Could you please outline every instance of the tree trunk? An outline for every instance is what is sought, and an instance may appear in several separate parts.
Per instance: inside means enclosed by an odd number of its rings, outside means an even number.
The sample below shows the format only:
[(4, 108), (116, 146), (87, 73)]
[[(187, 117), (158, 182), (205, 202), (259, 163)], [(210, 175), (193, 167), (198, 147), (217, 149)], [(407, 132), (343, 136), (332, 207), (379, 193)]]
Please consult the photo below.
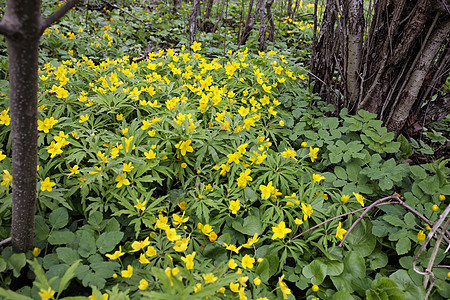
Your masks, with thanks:
[(359, 77), (362, 57), (363, 41), (364, 20), (362, 0), (349, 0), (348, 7), (349, 14), (348, 18), (349, 22), (348, 39), (347, 46), (348, 44), (348, 51), (346, 71), (347, 77), (346, 85), (347, 91), (346, 95), (349, 102), (349, 106), (353, 107), (357, 101), (359, 96), (359, 90), (360, 82)]
[(192, 45), (195, 39), (195, 35), (198, 22), (198, 17), (200, 16), (199, 11), (200, 13), (200, 0), (193, 0), (191, 9), (189, 17), (189, 41)]
[(257, 20), (259, 11), (263, 8), (263, 4), (264, 0), (257, 0), (257, 1), (253, 17), (250, 18), (251, 14), (251, 9), (253, 4), (253, 0), (251, 0), (249, 6), (249, 10), (246, 23), (244, 28), (240, 39), (238, 45), (238, 47), (245, 44), (247, 41), (253, 28), (256, 21)]
[(268, 35), (270, 41), (273, 42), (274, 42), (275, 38), (275, 24), (274, 19), (271, 8), (274, 2), (274, 0), (269, 0), (266, 2), (267, 18), (268, 21), (270, 25), (269, 37)]
[(37, 136), (37, 107), (39, 39), (46, 27), (64, 15), (78, 1), (70, 1), (47, 19), (42, 18), (40, 11), (40, 0), (8, 0), (5, 14), (0, 24), (0, 33), (5, 35), (8, 49), (10, 94), (12, 169), (13, 178), (12, 191), (12, 216), (11, 239), (13, 252), (24, 252), (33, 249), (34, 231), (34, 221), (36, 201)]
[[(376, 1), (372, 12), (372, 1), (368, 2), (367, 12), (363, 15), (363, 2), (359, 0), (328, 0), (317, 42), (314, 38), (311, 59), (312, 80), (315, 80), (314, 92), (323, 98), (339, 107), (346, 107), (354, 113), (361, 109), (378, 114), (378, 118), (384, 121), (390, 130), (398, 134), (403, 130), (408, 116), (417, 119), (417, 115), (423, 103), (439, 90), (448, 75), (450, 67), (450, 59), (446, 58), (448, 50), (450, 11), (441, 5), (443, 1), (433, 0), (412, 1), (400, 0), (395, 1), (381, 0)], [(445, 106), (446, 114), (450, 112)]]
[(259, 51), (264, 52), (266, 49), (266, 22), (265, 7), (266, 1), (264, 0), (262, 0), (262, 3), (260, 11), (260, 26), (258, 42), (259, 42)]

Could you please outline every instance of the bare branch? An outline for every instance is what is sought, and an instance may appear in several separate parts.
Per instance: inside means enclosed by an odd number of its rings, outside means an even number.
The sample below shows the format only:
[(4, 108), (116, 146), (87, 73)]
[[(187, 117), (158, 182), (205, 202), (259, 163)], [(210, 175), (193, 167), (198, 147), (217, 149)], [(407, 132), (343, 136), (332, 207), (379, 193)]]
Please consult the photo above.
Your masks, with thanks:
[(10, 237), (2, 241), (0, 241), (0, 246), (4, 246), (9, 244), (10, 242), (11, 244), (12, 238)]
[[(361, 211), (368, 209), (366, 208), (360, 208), (360, 209), (348, 212), (326, 220), (312, 227), (307, 230), (302, 232), (291, 239), (295, 239), (307, 233), (308, 232), (313, 230), (323, 225), (336, 219), (344, 217), (348, 215), (354, 214)], [(400, 202), (389, 202), (387, 203), (380, 203), (375, 206), (379, 206), (392, 204), (396, 204)]]
[(62, 17), (71, 9), (78, 3), (78, 0), (68, 0), (66, 3), (55, 12), (47, 18), (44, 19), (43, 22), (41, 30), (42, 32), (53, 23), (60, 19)]

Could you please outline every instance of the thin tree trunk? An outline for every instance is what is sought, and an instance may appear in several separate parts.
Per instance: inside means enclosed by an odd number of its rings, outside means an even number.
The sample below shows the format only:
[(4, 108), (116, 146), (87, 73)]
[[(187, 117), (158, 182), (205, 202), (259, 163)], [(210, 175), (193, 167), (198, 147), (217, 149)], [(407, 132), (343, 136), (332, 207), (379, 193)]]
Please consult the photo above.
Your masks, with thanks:
[(347, 78), (346, 84), (347, 92), (347, 98), (349, 102), (349, 106), (353, 107), (357, 101), (359, 96), (360, 78), (360, 70), (362, 57), (364, 21), (363, 8), (362, 0), (349, 0), (348, 3), (349, 12), (348, 21), (349, 19), (348, 47), (348, 51), (346, 72)]
[(203, 18), (203, 23), (208, 19), (210, 18), (210, 15), (212, 11), (214, 0), (208, 0), (205, 12)]
[(259, 42), (259, 51), (264, 52), (266, 49), (266, 20), (265, 9), (266, 0), (262, 0), (262, 3), (260, 11), (260, 26), (258, 42)]
[[(249, 8), (249, 13), (248, 15), (246, 24), (242, 33), (241, 38), (238, 44), (238, 47), (245, 44), (247, 41), (253, 28), (258, 16), (259, 11), (263, 8), (263, 1), (265, 0), (257, 0), (257, 1), (254, 13), (252, 18), (250, 20), (249, 17), (251, 13), (251, 11)], [(254, 1), (251, 1), (250, 5), (252, 5)]]
[(5, 14), (0, 24), (0, 33), (5, 35), (8, 49), (10, 94), (12, 166), (13, 181), (12, 190), (12, 214), (11, 237), (13, 252), (24, 252), (33, 249), (34, 231), (34, 221), (36, 201), (37, 135), (37, 107), (39, 39), (46, 27), (64, 15), (77, 1), (69, 1), (47, 19), (42, 18), (40, 11), (40, 0), (8, 0)]
[(274, 18), (272, 12), (272, 6), (274, 2), (274, 0), (268, 0), (266, 3), (267, 19), (270, 25), (270, 29), (268, 39), (269, 37), (269, 41), (274, 42), (275, 38), (275, 26)]
[(200, 0), (193, 0), (191, 9), (189, 17), (189, 43), (193, 43), (195, 39), (196, 27), (197, 29), (200, 6)]

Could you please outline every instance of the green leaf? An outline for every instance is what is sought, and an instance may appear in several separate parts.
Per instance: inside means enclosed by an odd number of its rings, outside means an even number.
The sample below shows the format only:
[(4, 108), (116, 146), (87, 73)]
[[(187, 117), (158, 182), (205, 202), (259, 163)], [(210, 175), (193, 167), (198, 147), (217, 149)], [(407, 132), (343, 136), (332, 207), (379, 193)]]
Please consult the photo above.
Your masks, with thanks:
[(110, 278), (120, 266), (117, 262), (111, 261), (106, 261), (108, 262), (102, 261), (104, 262), (99, 262), (93, 263), (89, 266), (94, 270), (96, 276), (103, 278)]
[(388, 257), (385, 253), (378, 249), (376, 249), (376, 250), (372, 252), (370, 256), (368, 258), (370, 263), (370, 267), (373, 271), (374, 270), (385, 267), (387, 265), (388, 261)]
[(399, 256), (407, 253), (410, 250), (411, 246), (411, 240), (407, 237), (403, 237), (399, 239), (396, 245), (396, 250)]
[(325, 278), (327, 274), (327, 265), (318, 260), (315, 260), (303, 268), (302, 272), (304, 276), (311, 279), (311, 283), (316, 285), (320, 285), (323, 281)]
[(97, 247), (99, 252), (102, 254), (112, 251), (115, 247), (121, 240), (123, 237), (124, 233), (119, 231), (115, 231), (111, 232), (108, 232), (102, 233), (99, 237), (96, 242)]
[(4, 297), (5, 300), (9, 299), (20, 300), (33, 300), (33, 298), (26, 296), (22, 295), (11, 290), (6, 290), (0, 287), (0, 296)]
[(38, 214), (35, 218), (35, 234), (38, 239), (42, 240), (46, 240), (50, 232), (50, 228), (49, 227), (46, 223), (43, 217), (39, 215)]
[(260, 218), (259, 218), (255, 216), (251, 215), (247, 217), (244, 220), (243, 228), (241, 232), (245, 234), (253, 236), (256, 232), (260, 235), (263, 233), (264, 229), (261, 221)]
[(67, 225), (69, 218), (68, 213), (66, 208), (62, 207), (60, 207), (53, 211), (49, 216), (49, 222), (51, 226), (55, 229), (59, 229)]
[(78, 261), (79, 256), (77, 251), (71, 248), (67, 247), (60, 247), (56, 249), (56, 253), (57, 253), (59, 259), (68, 265), (69, 265), (73, 264), (77, 259)]
[(14, 277), (19, 277), (21, 269), (26, 265), (26, 257), (25, 253), (13, 253), (7, 260), (8, 264), (13, 271)]
[(78, 251), (79, 255), (83, 257), (88, 257), (88, 256), (96, 253), (97, 247), (96, 249), (96, 244), (94, 236), (90, 231), (84, 230), (81, 233), (79, 246)]
[(401, 300), (405, 299), (405, 294), (398, 287), (396, 283), (392, 280), (388, 278), (380, 278), (373, 281), (370, 289), (366, 291), (366, 296), (368, 300), (376, 300), (380, 299), (395, 300)]
[(66, 288), (70, 281), (74, 276), (75, 269), (76, 269), (81, 260), (77, 260), (79, 261), (74, 262), (66, 271), (62, 277), (59, 285), (58, 292), (58, 297), (62, 291), (63, 292), (65, 288)]
[(339, 178), (343, 180), (347, 180), (347, 174), (346, 170), (342, 167), (340, 166), (336, 166), (334, 169), (335, 175)]
[(4, 272), (2, 271), (6, 270), (7, 266), (6, 260), (4, 258), (0, 257), (0, 272)]
[(327, 275), (332, 276), (337, 276), (341, 274), (344, 270), (344, 265), (342, 262), (338, 261), (327, 261), (323, 262), (327, 265)]
[(355, 251), (350, 251), (344, 259), (344, 263), (345, 271), (346, 273), (350, 273), (353, 277), (358, 278), (364, 278), (366, 275), (366, 271), (365, 262), (363, 258), (359, 253)]
[(375, 248), (376, 244), (376, 239), (372, 232), (372, 225), (370, 224), (363, 225), (362, 223), (358, 223), (355, 227), (350, 234), (347, 239), (352, 245), (351, 248), (354, 251), (356, 251), (363, 257), (369, 256)]
[(255, 273), (260, 276), (261, 280), (265, 282), (267, 282), (268, 281), (270, 276), (269, 267), (269, 260), (267, 259), (262, 259), (264, 260), (260, 263), (259, 263), (257, 268), (256, 269)]
[(65, 229), (66, 230), (56, 231), (52, 231), (49, 236), (48, 238), (48, 242), (53, 245), (57, 245), (68, 244), (74, 241), (75, 239), (75, 234), (69, 230)]
[(333, 295), (331, 299), (334, 300), (352, 300), (355, 298), (352, 295), (345, 291), (339, 291), (334, 294)]
[(406, 227), (404, 222), (399, 218), (395, 216), (391, 215), (387, 215), (383, 216), (383, 219), (390, 224), (399, 227)]
[(422, 286), (419, 285), (419, 286), (414, 283), (406, 270), (399, 270), (388, 276), (392, 280), (405, 292), (406, 295), (405, 300), (425, 299), (425, 291)]

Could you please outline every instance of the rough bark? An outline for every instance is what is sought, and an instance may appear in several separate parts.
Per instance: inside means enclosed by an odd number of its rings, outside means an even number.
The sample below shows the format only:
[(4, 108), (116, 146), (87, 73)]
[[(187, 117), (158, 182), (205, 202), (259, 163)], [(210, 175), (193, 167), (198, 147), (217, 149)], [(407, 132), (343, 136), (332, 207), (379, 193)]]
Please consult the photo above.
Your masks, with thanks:
[(349, 15), (348, 18), (349, 19), (348, 47), (347, 63), (346, 70), (347, 78), (346, 95), (349, 101), (349, 106), (353, 107), (357, 101), (359, 96), (360, 79), (360, 68), (362, 59), (363, 39), (364, 20), (362, 0), (348, 0)]
[(266, 49), (266, 20), (265, 9), (264, 9), (266, 2), (265, 0), (262, 0), (262, 3), (260, 11), (260, 26), (258, 42), (259, 42), (259, 51), (264, 52)]
[(10, 94), (11, 132), (12, 162), (12, 172), (13, 176), (12, 189), (12, 214), (11, 239), (13, 251), (18, 252), (24, 252), (33, 249), (34, 231), (34, 220), (36, 201), (37, 136), (37, 104), (39, 39), (46, 27), (64, 15), (78, 1), (69, 1), (51, 16), (44, 20), (40, 13), (40, 0), (8, 0), (5, 14), (0, 24), (0, 33), (5, 35), (8, 50)]
[(195, 39), (195, 35), (198, 23), (198, 19), (200, 10), (200, 0), (193, 0), (191, 9), (189, 17), (189, 41), (192, 45)]
[(253, 0), (251, 0), (249, 5), (249, 12), (247, 18), (247, 20), (240, 38), (238, 45), (238, 47), (245, 44), (246, 43), (255, 24), (258, 16), (259, 11), (263, 8), (263, 1), (265, 0), (257, 0), (254, 13), (252, 17), (250, 17), (251, 15), (251, 8), (253, 4)]
[(208, 0), (205, 11), (203, 18), (203, 23), (208, 19), (210, 18), (210, 15), (212, 11), (214, 0)]
[(436, 56), (441, 47), (442, 43), (450, 34), (450, 18), (447, 21), (440, 24), (431, 36), (427, 44), (424, 48), (424, 51), (420, 55), (417, 63), (407, 83), (400, 96), (400, 100), (393, 112), (392, 116), (387, 124), (388, 130), (395, 132), (399, 132), (403, 127), (416, 100), (422, 86)]
[(266, 3), (266, 9), (267, 21), (268, 21), (270, 25), (270, 29), (268, 37), (269, 41), (274, 42), (275, 38), (275, 24), (273, 14), (271, 9), (274, 2), (274, 0), (268, 0)]
[[(338, 107), (347, 107), (353, 114), (362, 109), (378, 114), (378, 118), (384, 121), (388, 128), (398, 134), (405, 127), (407, 116), (411, 119), (408, 124), (417, 119), (417, 115), (424, 102), (437, 94), (450, 70), (449, 45), (449, 32), (443, 29), (450, 18), (450, 10), (444, 8), (448, 1), (432, 0), (422, 0), (414, 1), (398, 0), (394, 1), (382, 0), (375, 1), (372, 12), (372, 1), (368, 1), (368, 11), (362, 18), (362, 0), (328, 0), (318, 38), (313, 40), (311, 63), (312, 78), (315, 82), (314, 91), (320, 96)], [(444, 107), (446, 115), (450, 112), (448, 108)]]

